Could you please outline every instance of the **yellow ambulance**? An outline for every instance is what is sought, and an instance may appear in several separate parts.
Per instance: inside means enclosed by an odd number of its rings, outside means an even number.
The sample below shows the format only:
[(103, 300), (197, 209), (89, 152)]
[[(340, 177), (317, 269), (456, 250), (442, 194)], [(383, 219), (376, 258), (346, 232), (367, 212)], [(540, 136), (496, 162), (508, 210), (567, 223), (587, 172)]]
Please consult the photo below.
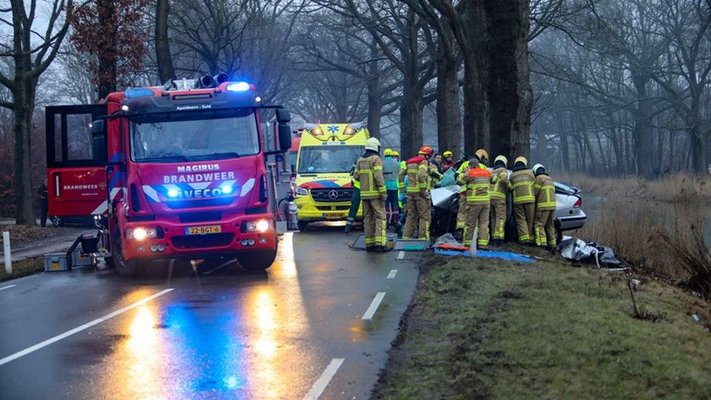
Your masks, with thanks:
[[(353, 195), (353, 187), (350, 172), (357, 160), (363, 152), (365, 143), (369, 137), (369, 133), (363, 122), (347, 124), (306, 124), (302, 129), (295, 169), (296, 175), (294, 184), (295, 200), (299, 227), (302, 231), (309, 222), (346, 220)], [(362, 219), (362, 211), (359, 207), (357, 219)]]

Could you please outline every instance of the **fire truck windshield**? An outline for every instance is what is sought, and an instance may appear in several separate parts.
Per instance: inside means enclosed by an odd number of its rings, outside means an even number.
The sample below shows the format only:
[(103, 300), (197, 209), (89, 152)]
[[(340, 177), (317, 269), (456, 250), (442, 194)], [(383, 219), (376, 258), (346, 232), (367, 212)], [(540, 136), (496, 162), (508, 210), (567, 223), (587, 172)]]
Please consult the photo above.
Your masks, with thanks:
[(352, 146), (328, 145), (326, 146), (314, 146), (302, 147), (300, 151), (298, 173), (302, 174), (311, 173), (348, 173), (363, 151), (363, 146)]
[(131, 151), (132, 159), (137, 162), (172, 162), (223, 159), (257, 154), (260, 150), (256, 116), (252, 110), (220, 112), (216, 111), (177, 113), (163, 113), (143, 115), (131, 119)]

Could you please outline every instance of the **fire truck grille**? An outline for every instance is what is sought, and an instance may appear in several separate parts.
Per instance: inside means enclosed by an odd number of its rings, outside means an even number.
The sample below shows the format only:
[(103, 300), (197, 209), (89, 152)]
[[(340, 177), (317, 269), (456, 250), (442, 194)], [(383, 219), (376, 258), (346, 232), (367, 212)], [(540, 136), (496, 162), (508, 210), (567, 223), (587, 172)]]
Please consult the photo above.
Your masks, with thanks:
[(311, 189), (311, 195), (315, 202), (350, 202), (353, 194), (353, 188), (345, 188), (323, 189)]
[(174, 246), (179, 249), (184, 249), (226, 246), (232, 242), (234, 235), (231, 233), (218, 233), (216, 234), (197, 235), (189, 236), (177, 236), (172, 238), (171, 241)]
[(232, 198), (217, 198), (215, 199), (207, 199), (184, 201), (167, 201), (165, 204), (172, 209), (197, 208), (203, 207), (220, 206), (225, 206), (230, 204), (235, 200)]

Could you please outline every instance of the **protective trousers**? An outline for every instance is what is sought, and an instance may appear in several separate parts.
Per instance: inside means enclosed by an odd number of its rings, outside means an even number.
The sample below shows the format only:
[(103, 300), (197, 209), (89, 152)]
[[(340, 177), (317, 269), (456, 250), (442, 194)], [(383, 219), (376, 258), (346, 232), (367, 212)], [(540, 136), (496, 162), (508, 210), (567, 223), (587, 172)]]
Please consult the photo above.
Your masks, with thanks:
[(381, 246), (386, 246), (386, 218), (384, 202), (380, 199), (368, 199), (366, 200), (362, 200), (363, 212), (363, 217), (365, 240), (366, 247)]
[(533, 225), (535, 214), (535, 203), (527, 203), (523, 204), (513, 204), (513, 212), (515, 220), (517, 226), (519, 242), (522, 243), (533, 243), (534, 239), (533, 234)]
[(460, 194), (459, 205), (457, 217), (456, 229), (464, 229), (466, 224), (467, 218), (467, 211), (468, 205), (465, 194)]
[(403, 232), (403, 239), (412, 239), (414, 233), (415, 227), (418, 227), (418, 239), (429, 239), (429, 230), (431, 217), (430, 202), (429, 196), (420, 194), (408, 194), (407, 205), (407, 216)]
[(477, 241), (477, 245), (481, 247), (489, 246), (489, 222), (490, 204), (468, 204), (467, 221), (463, 233), (463, 241), (465, 246), (470, 246), (472, 243), (472, 236), (475, 229), (478, 229)]
[(492, 199), (491, 201), (490, 222), (492, 225), (492, 236), (494, 240), (503, 240), (505, 237), (505, 226), (507, 213), (506, 206), (506, 200)]
[(352, 225), (357, 215), (359, 207), (361, 202), (360, 189), (354, 187), (353, 189), (351, 203), (348, 214), (347, 220), (347, 224)]
[(556, 241), (556, 235), (554, 223), (554, 210), (538, 210), (537, 208), (535, 215), (534, 229), (535, 233), (535, 242), (537, 246), (546, 246), (553, 249), (557, 244)]

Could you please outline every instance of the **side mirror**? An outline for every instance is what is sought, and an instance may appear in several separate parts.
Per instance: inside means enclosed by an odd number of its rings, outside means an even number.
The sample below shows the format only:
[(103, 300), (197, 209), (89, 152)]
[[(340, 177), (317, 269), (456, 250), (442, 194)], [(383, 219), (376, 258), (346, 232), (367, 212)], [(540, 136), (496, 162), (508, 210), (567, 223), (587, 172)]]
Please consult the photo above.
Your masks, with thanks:
[(278, 123), (281, 124), (285, 124), (291, 121), (291, 119), (290, 114), (288, 110), (281, 108), (275, 109), (276, 113), (276, 118)]
[(290, 126), (286, 123), (280, 122), (278, 127), (279, 145), (281, 151), (284, 152), (288, 151), (291, 147), (292, 138), (291, 134), (291, 130)]
[(106, 126), (105, 120), (101, 119), (100, 120), (96, 120), (91, 123), (92, 149), (93, 160), (106, 160), (107, 156), (107, 149)]

